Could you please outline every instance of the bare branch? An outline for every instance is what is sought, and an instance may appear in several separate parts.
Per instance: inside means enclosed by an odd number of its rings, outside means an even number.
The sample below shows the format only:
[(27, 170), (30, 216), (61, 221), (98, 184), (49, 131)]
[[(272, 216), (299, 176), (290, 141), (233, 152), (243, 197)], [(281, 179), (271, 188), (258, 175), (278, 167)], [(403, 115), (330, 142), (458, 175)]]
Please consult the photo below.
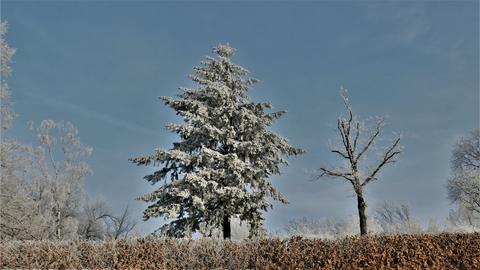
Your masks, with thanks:
[(109, 230), (109, 236), (113, 239), (118, 239), (123, 235), (124, 240), (125, 239), (127, 238), (129, 233), (135, 228), (136, 224), (136, 222), (132, 221), (130, 215), (128, 205), (124, 210), (121, 216), (117, 216), (109, 215), (108, 218), (112, 221), (108, 224)]
[(337, 129), (338, 129), (341, 136), (342, 142), (345, 149), (348, 149), (347, 142), (348, 138), (345, 136), (345, 132), (344, 132), (342, 119), (338, 118), (337, 121)]
[(331, 170), (322, 167), (319, 169), (321, 172), (322, 173), (318, 176), (321, 177), (327, 176), (332, 177), (342, 177), (347, 180), (351, 182), (353, 184), (354, 179), (352, 178), (353, 174), (351, 173), (339, 172)]
[(349, 118), (348, 123), (351, 123), (353, 119), (353, 115), (350, 103), (349, 104), (348, 97), (346, 95), (347, 90), (342, 87), (341, 92), (342, 102), (343, 100), (344, 105), (347, 110), (349, 114)]
[(377, 123), (376, 128), (374, 133), (370, 138), (367, 143), (355, 159), (355, 160), (359, 160), (364, 153), (372, 146), (377, 136), (380, 134), (382, 125), (383, 125), (383, 119), (380, 119)]
[(332, 150), (331, 152), (339, 154), (341, 156), (346, 159), (349, 159), (348, 155), (338, 150)]
[(354, 139), (353, 148), (352, 152), (355, 153), (358, 141), (358, 139), (360, 135), (360, 122), (356, 122), (355, 138)]
[(346, 109), (348, 113), (348, 119), (344, 119), (340, 120), (341, 124), (342, 134), (342, 140), (344, 140), (344, 145), (351, 163), (355, 163), (355, 160), (353, 155), (354, 151), (352, 148), (352, 145), (350, 136), (351, 128), (353, 121), (353, 114), (351, 106), (346, 95), (347, 90), (342, 87), (341, 92), (341, 94), (342, 100)]
[(361, 185), (363, 186), (367, 184), (372, 180), (375, 180), (377, 174), (383, 166), (389, 163), (393, 163), (395, 162), (394, 157), (402, 152), (398, 151), (394, 151), (397, 147), (399, 143), (401, 138), (399, 137), (387, 151), (386, 151), (382, 160), (377, 166), (374, 170), (364, 181)]

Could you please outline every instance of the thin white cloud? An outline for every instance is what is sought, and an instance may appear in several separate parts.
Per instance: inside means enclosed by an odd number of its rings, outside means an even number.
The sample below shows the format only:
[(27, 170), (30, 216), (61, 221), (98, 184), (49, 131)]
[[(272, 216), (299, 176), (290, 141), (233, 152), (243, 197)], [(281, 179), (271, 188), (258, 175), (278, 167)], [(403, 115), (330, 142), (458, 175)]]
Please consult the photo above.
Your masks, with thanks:
[(103, 122), (110, 125), (127, 130), (137, 133), (142, 133), (155, 136), (159, 134), (159, 131), (139, 125), (138, 124), (123, 120), (104, 113), (93, 110), (79, 105), (52, 98), (47, 98), (34, 94), (30, 92), (22, 92), (27, 96), (43, 103), (49, 106), (61, 109), (99, 121)]

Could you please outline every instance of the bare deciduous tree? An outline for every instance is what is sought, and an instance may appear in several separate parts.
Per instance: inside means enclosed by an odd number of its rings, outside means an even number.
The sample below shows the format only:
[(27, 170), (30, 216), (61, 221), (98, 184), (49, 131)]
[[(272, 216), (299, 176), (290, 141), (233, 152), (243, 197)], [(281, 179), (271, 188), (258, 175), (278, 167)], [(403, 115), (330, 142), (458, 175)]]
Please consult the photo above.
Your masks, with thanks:
[(7, 22), (0, 22), (0, 138), (2, 137), (3, 131), (10, 127), (11, 124), (16, 115), (14, 111), (10, 102), (10, 92), (7, 83), (5, 79), (11, 75), (11, 69), (10, 67), (11, 59), (15, 52), (15, 49), (10, 47), (9, 46), (6, 40), (6, 35), (8, 27)]
[(0, 123), (0, 239), (36, 240), (47, 239), (71, 239), (77, 237), (77, 228), (80, 215), (80, 207), (83, 202), (84, 195), (83, 188), (83, 180), (90, 172), (87, 163), (83, 160), (91, 154), (91, 149), (82, 145), (78, 136), (78, 131), (72, 124), (68, 123), (45, 120), (36, 128), (31, 125), (32, 130), (36, 132), (38, 142), (36, 146), (20, 143), (12, 139), (5, 139), (4, 134), (5, 130), (9, 128), (16, 115), (10, 101), (10, 92), (5, 79), (11, 74), (10, 63), (15, 50), (8, 45), (6, 41), (7, 23), (0, 22), (0, 78), (0, 110), (1, 114)]
[(452, 152), (452, 157), (451, 162), (453, 171), (457, 173), (467, 170), (476, 170), (480, 169), (480, 129), (476, 129), (471, 131), (469, 136), (461, 138), (459, 142), (455, 146)]
[(49, 225), (47, 221), (48, 217), (37, 212), (37, 202), (28, 194), (31, 189), (31, 184), (26, 180), (32, 178), (31, 170), (26, 169), (33, 167), (36, 153), (31, 146), (22, 144), (12, 139), (6, 139), (4, 133), (10, 126), (15, 118), (16, 114), (10, 101), (10, 92), (6, 80), (11, 74), (11, 67), (10, 69), (11, 58), (15, 52), (15, 49), (10, 47), (6, 41), (7, 26), (7, 22), (1, 22), (0, 27), (0, 137), (0, 239), (44, 239), (48, 234)]
[(474, 227), (480, 225), (480, 129), (475, 129), (467, 136), (460, 139), (453, 149), (451, 162), (453, 174), (448, 181), (447, 187), (449, 199), (459, 207), (449, 217), (450, 224), (465, 224)]
[(474, 231), (480, 229), (480, 224), (478, 219), (476, 215), (461, 205), (458, 205), (458, 207), (450, 210), (448, 217), (446, 219), (450, 229), (453, 231)]
[(56, 239), (68, 239), (76, 237), (78, 229), (78, 218), (81, 212), (81, 206), (85, 195), (83, 179), (91, 173), (85, 158), (91, 155), (92, 149), (81, 144), (76, 127), (72, 124), (68, 122), (55, 122), (51, 120), (43, 120), (36, 129), (38, 141), (38, 149), (42, 154), (37, 160), (39, 172), (37, 193), (44, 189), (48, 190), (50, 197), (50, 203), (49, 208), (55, 218), (52, 226), (55, 230), (55, 235)]
[(382, 227), (383, 232), (390, 233), (418, 233), (422, 231), (420, 224), (412, 218), (409, 206), (405, 205), (398, 206), (388, 202), (384, 202), (381, 206), (376, 209), (375, 213), (375, 217)]
[(130, 213), (127, 205), (124, 210), (120, 216), (108, 215), (107, 223), (108, 229), (107, 228), (108, 234), (109, 239), (118, 239), (122, 238), (126, 239), (131, 231), (135, 228), (136, 224), (132, 219), (131, 221)]
[(90, 240), (102, 240), (106, 237), (107, 233), (107, 227), (104, 221), (110, 216), (110, 212), (105, 202), (101, 200), (97, 200), (92, 202), (87, 201), (84, 206), (80, 219), (78, 234), (80, 238)]
[(33, 193), (37, 186), (36, 175), (33, 169), (35, 166), (35, 153), (31, 146), (21, 144), (13, 140), (5, 141), (2, 140), (0, 146), (1, 169), (0, 176), (0, 239), (35, 240), (48, 239), (51, 225), (51, 216), (42, 210), (47, 202), (48, 193), (43, 189), (39, 189), (41, 193)]
[[(326, 167), (321, 167), (319, 177), (330, 177), (339, 178), (350, 182), (357, 197), (357, 203), (360, 225), (360, 234), (364, 236), (367, 232), (367, 218), (365, 212), (367, 206), (364, 196), (364, 187), (370, 182), (378, 179), (378, 175), (380, 171), (385, 165), (393, 163), (397, 160), (397, 156), (401, 153), (399, 144), (400, 137), (396, 138), (391, 144), (382, 149), (377, 149), (376, 143), (381, 135), (384, 124), (383, 118), (376, 118), (373, 127), (368, 127), (362, 122), (355, 118), (351, 106), (346, 95), (346, 90), (342, 89), (341, 96), (348, 115), (347, 118), (339, 117), (337, 121), (337, 127), (340, 137), (340, 142), (339, 147), (332, 148), (331, 152), (337, 154), (347, 165), (331, 169)], [(366, 158), (368, 152), (375, 151), (381, 159), (369, 165)]]
[(91, 149), (83, 146), (80, 142), (77, 129), (71, 124), (57, 123), (50, 120), (44, 120), (37, 129), (38, 145), (34, 147), (10, 141), (1, 141), (1, 194), (0, 239), (52, 239), (59, 240), (77, 238), (78, 223), (84, 196), (83, 180), (90, 172), (88, 166), (84, 160), (91, 153)]
[(83, 178), (90, 173), (88, 166), (84, 159), (91, 154), (92, 149), (82, 145), (78, 136), (78, 131), (72, 124), (45, 120), (35, 129), (38, 140), (37, 146), (21, 143), (4, 137), (4, 131), (9, 128), (16, 115), (9, 100), (10, 92), (5, 79), (11, 74), (10, 64), (12, 56), (16, 50), (9, 47), (6, 41), (7, 23), (0, 22), (0, 109), (1, 115), (0, 124), (0, 239), (38, 240), (45, 239), (69, 239), (76, 238), (80, 207), (83, 201)]
[(385, 202), (375, 211), (377, 219), (384, 221), (389, 224), (393, 224), (398, 222), (402, 222), (401, 223), (410, 221), (410, 211), (407, 205), (401, 205), (401, 207), (396, 206), (392, 204)]
[(458, 203), (462, 205), (469, 211), (473, 213), (480, 214), (480, 175), (478, 170), (468, 170), (459, 175), (456, 175), (449, 180), (448, 185), (448, 191), (449, 197), (453, 202)]
[(101, 200), (97, 200), (93, 202), (87, 202), (81, 215), (79, 229), (78, 233), (80, 238), (90, 240), (119, 239), (121, 238), (126, 239), (131, 231), (135, 228), (136, 222), (131, 219), (129, 208), (126, 206), (121, 215), (117, 216), (113, 214), (105, 201)]

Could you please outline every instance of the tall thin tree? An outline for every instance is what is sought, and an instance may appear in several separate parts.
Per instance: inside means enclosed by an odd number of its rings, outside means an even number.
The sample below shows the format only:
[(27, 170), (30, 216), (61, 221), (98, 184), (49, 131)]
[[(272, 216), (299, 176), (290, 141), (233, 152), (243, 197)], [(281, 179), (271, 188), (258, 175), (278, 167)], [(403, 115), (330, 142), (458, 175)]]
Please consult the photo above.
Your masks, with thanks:
[[(365, 212), (367, 206), (364, 195), (364, 189), (367, 184), (374, 180), (378, 180), (378, 174), (383, 167), (388, 164), (394, 163), (401, 152), (399, 143), (400, 137), (396, 138), (393, 142), (382, 149), (376, 148), (376, 144), (383, 130), (384, 123), (384, 119), (377, 117), (372, 126), (368, 126), (363, 122), (358, 120), (354, 115), (350, 104), (346, 94), (346, 89), (341, 89), (341, 97), (347, 113), (347, 118), (339, 117), (337, 120), (337, 127), (340, 137), (340, 142), (338, 146), (333, 148), (331, 152), (336, 154), (344, 161), (346, 161), (346, 165), (334, 168), (320, 167), (318, 177), (331, 177), (343, 179), (351, 184), (356, 195), (361, 235), (367, 234), (367, 217)], [(380, 158), (369, 164), (366, 157), (368, 152), (375, 151)]]

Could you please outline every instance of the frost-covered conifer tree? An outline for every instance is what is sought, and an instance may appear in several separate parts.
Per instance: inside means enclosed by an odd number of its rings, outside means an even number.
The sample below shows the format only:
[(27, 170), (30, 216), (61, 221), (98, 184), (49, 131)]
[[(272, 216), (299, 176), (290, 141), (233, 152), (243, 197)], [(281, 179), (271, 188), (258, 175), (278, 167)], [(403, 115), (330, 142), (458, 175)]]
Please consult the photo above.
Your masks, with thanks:
[(266, 112), (273, 107), (268, 103), (254, 103), (247, 95), (249, 88), (258, 81), (247, 76), (248, 70), (231, 62), (231, 57), (235, 50), (228, 45), (219, 45), (213, 49), (216, 57), (207, 57), (189, 78), (199, 85), (197, 89), (180, 88), (181, 93), (174, 97), (161, 97), (165, 104), (175, 110), (185, 121), (181, 124), (167, 124), (167, 129), (178, 134), (181, 139), (169, 149), (157, 149), (150, 155), (129, 159), (137, 165), (161, 165), (163, 168), (144, 178), (154, 184), (164, 179), (164, 184), (154, 192), (143, 195), (139, 199), (152, 203), (144, 212), (144, 219), (162, 216), (171, 221), (160, 228), (160, 232), (170, 236), (185, 237), (203, 228), (222, 228), (224, 238), (230, 238), (230, 218), (237, 216), (250, 225), (250, 237), (258, 235), (262, 227), (262, 212), (273, 206), (267, 199), (269, 197), (287, 204), (287, 198), (273, 186), (268, 179), (271, 175), (280, 174), (280, 164), (287, 164), (285, 156), (301, 154), (303, 150), (290, 146), (286, 139), (267, 129), (286, 112)]

